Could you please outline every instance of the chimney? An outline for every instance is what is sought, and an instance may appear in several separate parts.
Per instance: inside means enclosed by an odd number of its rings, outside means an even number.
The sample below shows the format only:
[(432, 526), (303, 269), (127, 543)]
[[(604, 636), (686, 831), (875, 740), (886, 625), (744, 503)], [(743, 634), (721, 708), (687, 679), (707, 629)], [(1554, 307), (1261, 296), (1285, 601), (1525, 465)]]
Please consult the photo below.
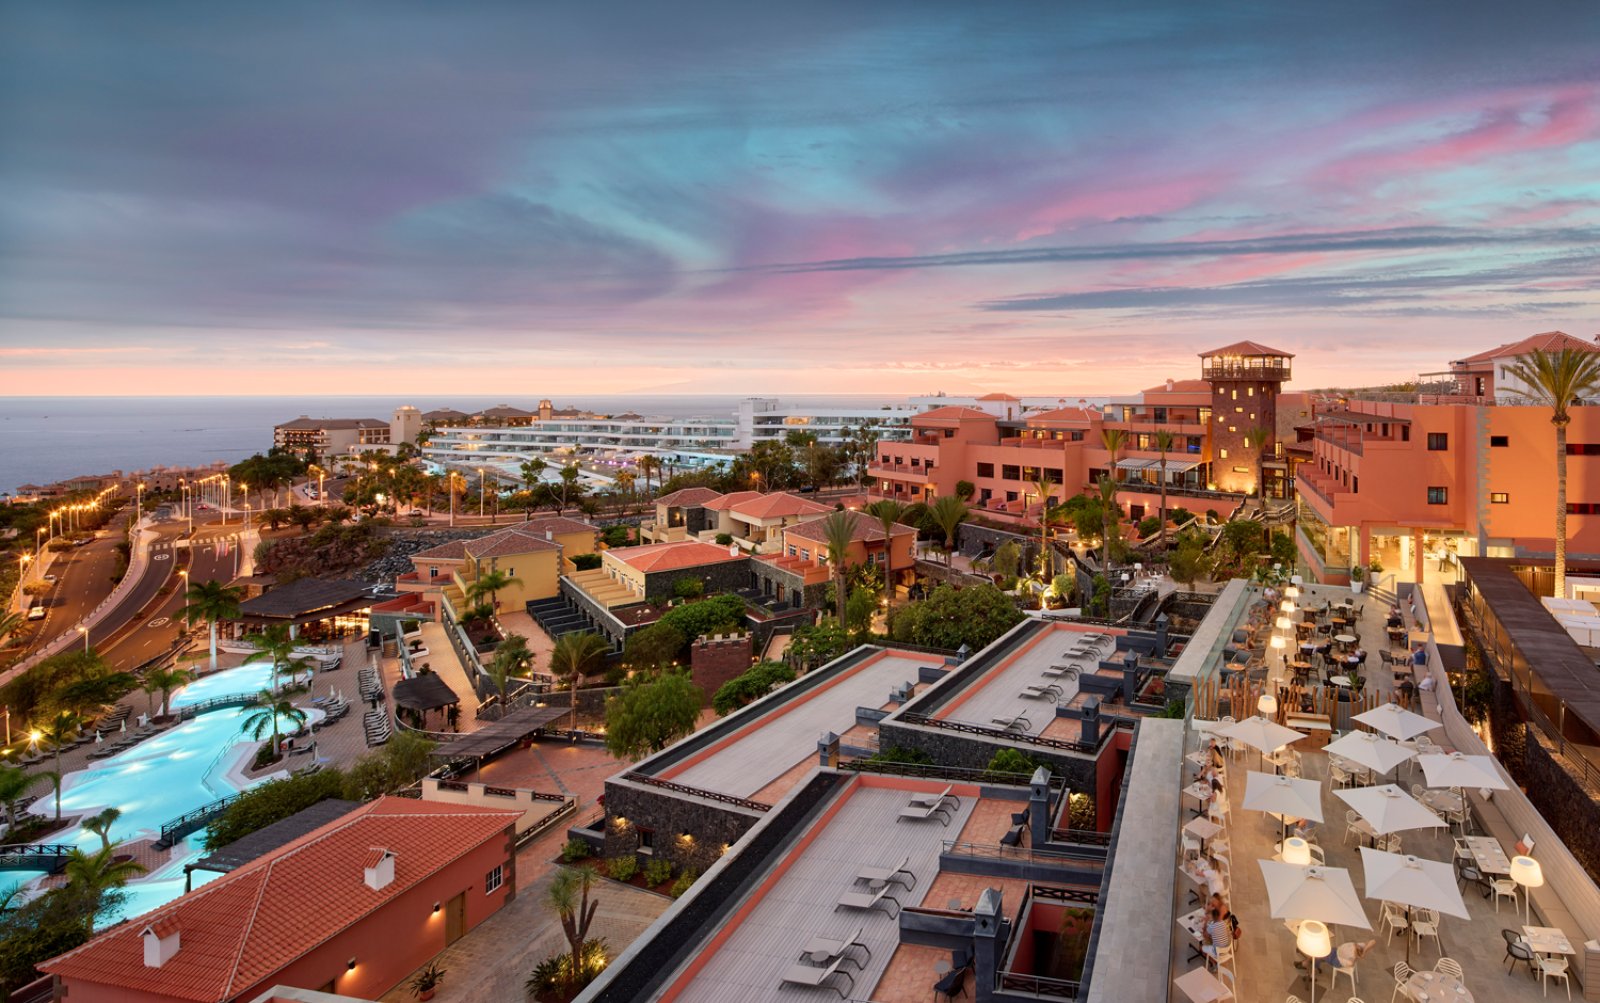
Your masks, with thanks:
[(1173, 379), (1169, 378), (1165, 381), (1166, 391), (1171, 392), (1174, 388), (1175, 384)]
[(144, 963), (147, 968), (160, 968), (178, 952), (180, 945), (180, 932), (174, 919), (166, 918), (150, 925), (145, 928), (142, 935), (143, 939)]
[(545, 537), (547, 541), (553, 541), (553, 529), (549, 529), (547, 528), (545, 532)]
[(385, 848), (374, 847), (370, 849), (364, 872), (364, 883), (373, 890), (381, 891), (394, 881), (395, 854)]

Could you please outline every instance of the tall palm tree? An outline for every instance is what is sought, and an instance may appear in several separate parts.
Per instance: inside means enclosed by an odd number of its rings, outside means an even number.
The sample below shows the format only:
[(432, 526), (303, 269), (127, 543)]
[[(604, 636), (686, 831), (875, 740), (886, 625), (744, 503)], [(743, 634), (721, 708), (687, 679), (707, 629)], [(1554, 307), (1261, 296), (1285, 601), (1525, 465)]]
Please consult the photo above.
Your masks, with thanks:
[(1120, 514), (1116, 482), (1109, 477), (1102, 476), (1097, 484), (1102, 510), (1103, 542), (1102, 571), (1109, 572), (1112, 537), (1112, 529)]
[(659, 473), (661, 466), (661, 460), (654, 455), (646, 454), (638, 458), (635, 462), (636, 469), (644, 478), (645, 483), (644, 490), (648, 496), (651, 492), (651, 473)]
[(947, 564), (953, 563), (953, 554), (956, 538), (960, 525), (968, 518), (970, 511), (965, 501), (953, 494), (938, 497), (927, 507), (930, 517), (944, 535), (947, 554)]
[(1265, 425), (1257, 425), (1246, 429), (1244, 440), (1246, 447), (1254, 450), (1255, 456), (1256, 492), (1263, 514), (1265, 511), (1265, 485), (1264, 468), (1267, 447), (1274, 435), (1274, 429)]
[(496, 649), (494, 655), (485, 669), (496, 687), (496, 691), (503, 697), (507, 695), (509, 681), (512, 677), (525, 671), (532, 663), (534, 655), (527, 645), (527, 639), (520, 634), (509, 633)]
[(1048, 533), (1051, 516), (1054, 509), (1053, 500), (1055, 485), (1042, 478), (1031, 483), (1040, 500), (1039, 522), (1040, 540), (1040, 573), (1044, 580), (1048, 582), (1053, 565), (1048, 548)]
[[(76, 736), (84, 721), (82, 716), (70, 710), (61, 710), (40, 729), (42, 736), (52, 744), (55, 773), (61, 775), (61, 764), (60, 757), (63, 746)], [(59, 819), (60, 801), (59, 786), (57, 792), (57, 816)]]
[(1567, 428), (1571, 420), (1569, 409), (1572, 403), (1600, 393), (1600, 353), (1565, 348), (1558, 351), (1537, 350), (1508, 364), (1504, 371), (1526, 385), (1528, 389), (1509, 389), (1508, 393), (1536, 405), (1551, 408), (1550, 421), (1555, 431), (1556, 484), (1557, 489), (1554, 549), (1554, 593), (1558, 598), (1565, 595), (1567, 527)]
[(188, 684), (193, 678), (193, 673), (186, 670), (176, 668), (168, 669), (155, 668), (148, 671), (145, 677), (143, 685), (147, 693), (160, 692), (162, 696), (162, 717), (170, 713), (170, 699), (172, 692)]
[(122, 815), (121, 809), (113, 807), (107, 807), (99, 812), (84, 819), (81, 823), (82, 828), (100, 838), (102, 842), (102, 849), (109, 850), (112, 844), (110, 836), (110, 829)]
[(598, 904), (589, 897), (595, 877), (595, 871), (587, 866), (560, 868), (546, 891), (546, 902), (558, 915), (564, 935), (567, 939), (572, 954), (569, 974), (575, 983), (580, 979), (583, 968), (583, 952)]
[(54, 819), (58, 824), (61, 819), (61, 801), (63, 774), (58, 771), (51, 771), (45, 770), (31, 775), (35, 779), (45, 779), (52, 785), (55, 805), (55, 812)]
[(1120, 452), (1126, 444), (1127, 440), (1126, 432), (1122, 429), (1108, 428), (1102, 430), (1101, 436), (1103, 448), (1110, 454), (1108, 476), (1114, 483), (1116, 479), (1117, 465)]
[(836, 600), (837, 621), (841, 629), (845, 627), (846, 585), (846, 562), (854, 537), (857, 519), (862, 517), (854, 513), (835, 511), (824, 518), (821, 528), (823, 532), (828, 561), (833, 575)]
[(259, 741), (270, 728), (272, 736), (272, 747), (276, 756), (281, 736), (279, 725), (280, 720), (286, 720), (294, 724), (297, 729), (305, 723), (307, 716), (305, 711), (293, 705), (291, 697), (305, 691), (292, 687), (279, 693), (272, 690), (261, 690), (248, 706), (240, 731)]
[(1176, 435), (1168, 429), (1158, 429), (1152, 436), (1152, 443), (1159, 456), (1160, 517), (1161, 523), (1159, 534), (1159, 542), (1164, 544), (1167, 536), (1167, 489), (1168, 485), (1166, 476), (1167, 456), (1176, 443)]
[(240, 605), (244, 597), (244, 589), (225, 585), (214, 579), (202, 582), (192, 582), (185, 593), (186, 605), (179, 610), (180, 614), (191, 626), (198, 622), (206, 622), (209, 628), (209, 643), (210, 667), (213, 672), (218, 669), (218, 626), (221, 621), (237, 619), (240, 615)]
[(572, 730), (576, 731), (576, 694), (582, 677), (598, 669), (603, 663), (610, 646), (600, 635), (592, 632), (576, 632), (562, 635), (556, 639), (550, 658), (550, 669), (552, 673), (570, 683), (572, 720)]
[(286, 668), (290, 670), (291, 681), (295, 672), (309, 664), (309, 659), (293, 656), (299, 641), (290, 636), (290, 627), (284, 624), (273, 624), (264, 629), (261, 633), (250, 638), (251, 643), (258, 650), (245, 659), (245, 663), (270, 659), (272, 664), (272, 688), (276, 690), (281, 672)]
[(497, 592), (515, 585), (522, 585), (523, 581), (502, 571), (495, 569), (480, 574), (476, 580), (467, 589), (467, 598), (475, 602), (483, 597), (488, 596), (492, 605), (498, 609)]
[(95, 917), (105, 893), (123, 886), (130, 880), (146, 871), (145, 867), (133, 860), (119, 860), (111, 845), (89, 854), (75, 848), (70, 852), (65, 868), (68, 885), (84, 894), (92, 905), (84, 911), (87, 933), (93, 934)]
[(15, 826), (17, 808), (38, 778), (19, 767), (0, 764), (0, 805), (4, 805), (8, 830)]
[(879, 524), (885, 535), (884, 578), (887, 598), (892, 603), (894, 594), (893, 575), (893, 529), (907, 514), (908, 508), (902, 503), (892, 499), (882, 499), (866, 506), (864, 511), (878, 520)]

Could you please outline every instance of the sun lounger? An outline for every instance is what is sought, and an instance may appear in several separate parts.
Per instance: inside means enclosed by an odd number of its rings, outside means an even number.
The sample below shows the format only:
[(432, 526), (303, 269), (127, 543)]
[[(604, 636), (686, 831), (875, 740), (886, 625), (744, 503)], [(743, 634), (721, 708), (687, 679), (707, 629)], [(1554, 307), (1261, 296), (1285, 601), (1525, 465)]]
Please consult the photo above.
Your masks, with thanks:
[(915, 883), (915, 875), (907, 867), (911, 855), (907, 854), (895, 867), (864, 867), (857, 872), (856, 881), (889, 883), (898, 879), (903, 876), (906, 880), (905, 887), (909, 890), (914, 889)]
[(895, 907), (891, 917), (897, 917), (900, 910), (900, 902), (888, 893), (892, 886), (886, 884), (883, 888), (871, 893), (853, 891), (844, 893), (836, 903), (836, 912), (840, 907), (866, 911), (878, 908), (886, 903), (892, 903)]
[(898, 813), (897, 820), (902, 819), (922, 820), (931, 817), (937, 816), (943, 826), (948, 826), (950, 820), (943, 812), (949, 810), (948, 806), (941, 803), (929, 805), (908, 805)]
[[(854, 995), (853, 978), (849, 973), (840, 969), (842, 957), (825, 968), (801, 964), (792, 965), (782, 978), (782, 984), (829, 988), (838, 993), (841, 999), (848, 999)], [(847, 980), (848, 992), (834, 985), (829, 985), (826, 980), (835, 975), (841, 976)]]
[(993, 718), (992, 723), (1003, 731), (1013, 733), (1027, 733), (1031, 726), (1031, 722), (1023, 715), (1017, 715), (1010, 718)]
[(909, 803), (914, 806), (923, 807), (940, 805), (947, 801), (952, 801), (957, 810), (960, 806), (959, 797), (953, 794), (953, 785), (948, 785), (945, 789), (937, 795), (928, 794), (912, 795)]
[(836, 960), (846, 960), (856, 964), (859, 969), (864, 969), (864, 962), (846, 954), (853, 948), (858, 948), (865, 952), (866, 961), (871, 961), (872, 952), (862, 940), (864, 926), (860, 926), (846, 939), (834, 939), (818, 935), (812, 937), (802, 953), (802, 960), (810, 960), (814, 964), (831, 964)]
[(1041, 675), (1047, 678), (1060, 678), (1075, 679), (1081, 674), (1082, 666), (1075, 663), (1064, 665), (1052, 665), (1042, 671)]
[(1046, 684), (1044, 685), (1031, 685), (1024, 687), (1020, 695), (1029, 699), (1050, 699), (1058, 702), (1063, 692), (1061, 687), (1055, 684)]

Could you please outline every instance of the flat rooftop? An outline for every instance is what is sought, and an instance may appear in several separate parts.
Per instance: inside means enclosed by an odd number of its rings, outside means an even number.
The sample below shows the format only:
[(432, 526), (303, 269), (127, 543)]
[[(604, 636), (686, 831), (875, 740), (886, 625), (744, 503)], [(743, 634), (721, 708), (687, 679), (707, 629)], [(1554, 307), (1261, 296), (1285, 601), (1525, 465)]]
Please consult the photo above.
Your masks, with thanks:
[[(1023, 730), (1030, 735), (1075, 739), (1079, 735), (1077, 722), (1056, 718), (1056, 705), (1070, 705), (1079, 693), (1081, 679), (1098, 671), (1100, 660), (1110, 658), (1115, 651), (1115, 639), (1126, 631), (1085, 625), (1051, 622), (1047, 628), (1032, 635), (938, 707), (929, 717), (991, 728), (1001, 726), (998, 722), (1024, 717), (1028, 722)], [(1057, 695), (1030, 696), (1025, 691), (1028, 686), (1059, 686)], [(1053, 666), (1076, 667), (1076, 674), (1044, 675)], [(1119, 683), (1122, 675), (1118, 669), (1113, 674)], [(1078, 650), (1088, 650), (1087, 654), (1068, 654)]]
[[(889, 705), (891, 691), (906, 682), (917, 683), (919, 666), (943, 665), (939, 656), (888, 649), (881, 649), (846, 667), (820, 685), (801, 690), (802, 679), (769, 695), (770, 709), (750, 716), (733, 731), (698, 751), (653, 773), (658, 778), (731, 796), (751, 798), (759, 792), (764, 795), (757, 800), (774, 801), (785, 792), (772, 786), (781, 779), (796, 781), (817, 758), (817, 740), (829, 730), (850, 740), (858, 708), (884, 709)], [(792, 698), (781, 698), (787, 690)]]

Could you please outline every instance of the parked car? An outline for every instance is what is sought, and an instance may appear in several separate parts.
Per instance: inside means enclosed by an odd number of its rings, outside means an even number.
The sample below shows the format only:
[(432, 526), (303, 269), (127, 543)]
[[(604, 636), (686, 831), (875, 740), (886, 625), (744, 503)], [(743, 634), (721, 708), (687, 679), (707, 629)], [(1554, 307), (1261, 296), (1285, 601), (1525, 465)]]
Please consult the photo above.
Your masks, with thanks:
[(58, 579), (56, 575), (52, 574), (45, 574), (42, 579), (45, 583), (53, 585), (57, 583)]
[(35, 604), (28, 609), (27, 619), (31, 621), (41, 620), (45, 618), (47, 612), (44, 606), (39, 604)]

